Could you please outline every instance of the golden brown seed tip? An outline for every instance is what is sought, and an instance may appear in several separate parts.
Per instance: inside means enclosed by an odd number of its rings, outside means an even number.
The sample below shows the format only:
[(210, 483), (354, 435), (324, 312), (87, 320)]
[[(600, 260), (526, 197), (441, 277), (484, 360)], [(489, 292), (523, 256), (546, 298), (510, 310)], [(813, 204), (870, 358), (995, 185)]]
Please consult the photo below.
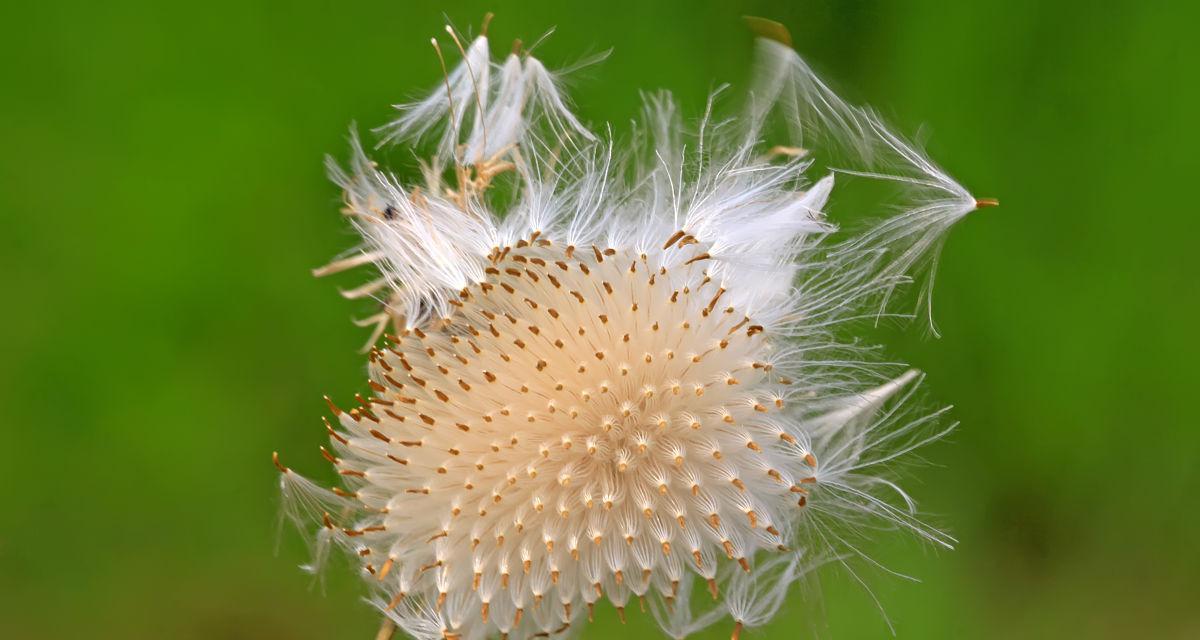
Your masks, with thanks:
[(753, 16), (743, 16), (743, 20), (754, 35), (780, 43), (788, 47), (793, 47), (793, 42), (790, 33), (786, 27), (781, 23), (764, 18)]
[(664, 244), (662, 248), (664, 250), (669, 248), (686, 235), (686, 231), (680, 230), (674, 233)]

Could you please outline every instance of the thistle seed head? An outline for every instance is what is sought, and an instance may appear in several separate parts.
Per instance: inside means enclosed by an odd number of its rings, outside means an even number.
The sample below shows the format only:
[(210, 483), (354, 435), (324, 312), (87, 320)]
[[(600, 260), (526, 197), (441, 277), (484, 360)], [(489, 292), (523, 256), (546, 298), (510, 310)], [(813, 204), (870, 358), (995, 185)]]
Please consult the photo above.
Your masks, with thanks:
[[(342, 486), (326, 491), (279, 463), (289, 516), (318, 532), (314, 569), (335, 545), (351, 552), (387, 620), (417, 638), (533, 637), (577, 632), (598, 602), (609, 602), (622, 617), (636, 599), (672, 637), (682, 637), (729, 615), (736, 635), (771, 618), (793, 580), (848, 549), (839, 532), (884, 521), (948, 547), (951, 539), (917, 521), (912, 501), (886, 477), (886, 463), (937, 436), (934, 418), (903, 411), (920, 376), (876, 361), (851, 333), (856, 319), (887, 313), (890, 293), (930, 260), (947, 228), (981, 203), (868, 112), (840, 101), (778, 36), (777, 24), (758, 42), (761, 69), (740, 113), (724, 121), (714, 116), (714, 99), (699, 124), (685, 128), (667, 95), (649, 96), (644, 124), (628, 151), (593, 133), (570, 111), (554, 74), (521, 48), (495, 63), (486, 36), (433, 45), (446, 75), (426, 100), (400, 107), (401, 117), (381, 129), (384, 141), (431, 150), (414, 185), (376, 167), (353, 135), (349, 172), (330, 162), (331, 177), (345, 190), (346, 213), (364, 239), (360, 248), (319, 271), (318, 276), (366, 265), (378, 276), (343, 295), (380, 301), (380, 310), (367, 319), (370, 393), (345, 411), (331, 401), (327, 457), (341, 476)], [(818, 160), (851, 178), (890, 181), (900, 188), (899, 214), (857, 235), (841, 237), (823, 212), (836, 182), (832, 174), (809, 177)], [(788, 137), (771, 141), (773, 121), (787, 126)], [(463, 60), (446, 69), (444, 51), (457, 51)]]

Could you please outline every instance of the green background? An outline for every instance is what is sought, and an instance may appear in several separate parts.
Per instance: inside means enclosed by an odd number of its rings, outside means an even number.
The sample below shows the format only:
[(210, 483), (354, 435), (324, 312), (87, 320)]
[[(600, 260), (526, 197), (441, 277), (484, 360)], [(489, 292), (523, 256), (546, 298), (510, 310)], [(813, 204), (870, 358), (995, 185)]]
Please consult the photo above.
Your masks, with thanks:
[[(908, 487), (961, 540), (959, 550), (940, 553), (901, 536), (883, 536), (868, 549), (889, 566), (923, 579), (917, 585), (871, 570), (864, 574), (903, 638), (1200, 638), (1200, 537), (1196, 224), (1196, 125), (1194, 17), (1166, 3), (948, 2), (590, 2), (342, 3), (209, 0), (205, 2), (7, 3), (0, 10), (0, 265), (4, 310), (0, 315), (0, 638), (370, 638), (377, 624), (344, 564), (334, 565), (323, 588), (295, 568), (305, 558), (300, 536), (289, 528), (276, 551), (276, 475), (269, 452), (280, 449), (289, 465), (331, 481), (319, 452), (323, 392), (344, 399), (363, 386), (362, 331), (347, 321), (364, 308), (337, 298), (335, 288), (354, 279), (313, 280), (308, 270), (353, 243), (320, 162), (327, 151), (344, 157), (347, 123), (381, 124), (394, 104), (439, 78), (427, 38), (440, 33), (443, 10), (464, 29), (493, 9), (495, 39), (532, 38), (558, 25), (540, 55), (553, 66), (611, 46), (612, 57), (579, 77), (574, 95), (586, 120), (626, 123), (638, 107), (638, 89), (671, 88), (693, 115), (718, 81), (745, 86), (752, 44), (739, 15), (771, 16), (791, 28), (800, 51), (851, 100), (876, 105), (905, 132), (926, 123), (930, 153), (978, 195), (999, 197), (1004, 206), (975, 214), (953, 230), (935, 292), (942, 340), (925, 339), (919, 327), (881, 330), (892, 355), (926, 370), (933, 401), (955, 404), (961, 430), (924, 452), (934, 465), (916, 469)], [(888, 629), (863, 588), (835, 569), (794, 592), (781, 615), (757, 637), (887, 637)], [(609, 638), (619, 627), (608, 610), (584, 637)], [(646, 617), (634, 614), (626, 637), (655, 637)], [(701, 636), (727, 638), (726, 626)]]

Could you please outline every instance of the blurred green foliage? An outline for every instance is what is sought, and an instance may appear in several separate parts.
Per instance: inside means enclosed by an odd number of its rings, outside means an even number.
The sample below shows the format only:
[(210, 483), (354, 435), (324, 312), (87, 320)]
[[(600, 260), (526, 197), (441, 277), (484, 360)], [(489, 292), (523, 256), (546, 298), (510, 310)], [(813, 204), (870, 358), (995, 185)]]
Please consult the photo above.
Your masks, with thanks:
[[(935, 297), (942, 340), (923, 339), (920, 327), (879, 330), (894, 355), (926, 370), (933, 400), (953, 403), (962, 429), (924, 453), (935, 465), (914, 469), (910, 488), (962, 542), (958, 551), (936, 554), (912, 540), (886, 535), (868, 549), (887, 566), (923, 579), (918, 585), (873, 570), (863, 573), (902, 638), (1200, 638), (1200, 576), (1196, 318), (1198, 309), (1194, 178), (1182, 172), (1195, 150), (1196, 66), (1184, 3), (944, 2), (556, 2), (370, 3), (232, 1), (173, 3), (121, 1), (5, 3), (0, 42), (0, 267), (6, 311), (0, 315), (0, 400), (4, 453), (0, 469), (0, 638), (369, 638), (377, 623), (353, 577), (335, 565), (323, 587), (295, 569), (305, 556), (299, 534), (286, 530), (276, 550), (276, 479), (269, 452), (279, 448), (290, 465), (330, 480), (317, 452), (324, 392), (347, 397), (363, 383), (362, 332), (347, 321), (363, 309), (336, 297), (335, 282), (313, 280), (307, 272), (353, 242), (320, 166), (323, 153), (344, 154), (347, 123), (381, 124), (393, 104), (438, 80), (428, 41), (448, 16), (464, 27), (495, 10), (494, 37), (532, 39), (557, 24), (541, 55), (559, 65), (612, 46), (610, 60), (581, 74), (574, 96), (586, 119), (627, 123), (639, 107), (638, 89), (670, 88), (693, 114), (719, 81), (744, 87), (752, 47), (739, 15), (768, 16), (788, 24), (802, 53), (852, 100), (874, 103), (905, 131), (931, 124), (930, 153), (978, 194), (999, 196), (1004, 206), (968, 217), (947, 243)], [(884, 637), (889, 631), (868, 594), (846, 573), (833, 570), (794, 590), (790, 605), (759, 637)], [(584, 637), (610, 637), (620, 627), (607, 611)], [(634, 614), (626, 637), (655, 637), (645, 617)]]

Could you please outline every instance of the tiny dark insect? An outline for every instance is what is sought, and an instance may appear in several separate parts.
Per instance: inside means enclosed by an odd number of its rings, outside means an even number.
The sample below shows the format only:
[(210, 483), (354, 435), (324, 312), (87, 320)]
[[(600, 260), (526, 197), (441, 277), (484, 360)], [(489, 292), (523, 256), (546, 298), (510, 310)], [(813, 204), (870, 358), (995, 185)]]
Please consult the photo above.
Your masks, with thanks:
[(396, 210), (392, 205), (388, 205), (383, 211), (383, 215), (386, 220), (393, 220), (396, 216)]

